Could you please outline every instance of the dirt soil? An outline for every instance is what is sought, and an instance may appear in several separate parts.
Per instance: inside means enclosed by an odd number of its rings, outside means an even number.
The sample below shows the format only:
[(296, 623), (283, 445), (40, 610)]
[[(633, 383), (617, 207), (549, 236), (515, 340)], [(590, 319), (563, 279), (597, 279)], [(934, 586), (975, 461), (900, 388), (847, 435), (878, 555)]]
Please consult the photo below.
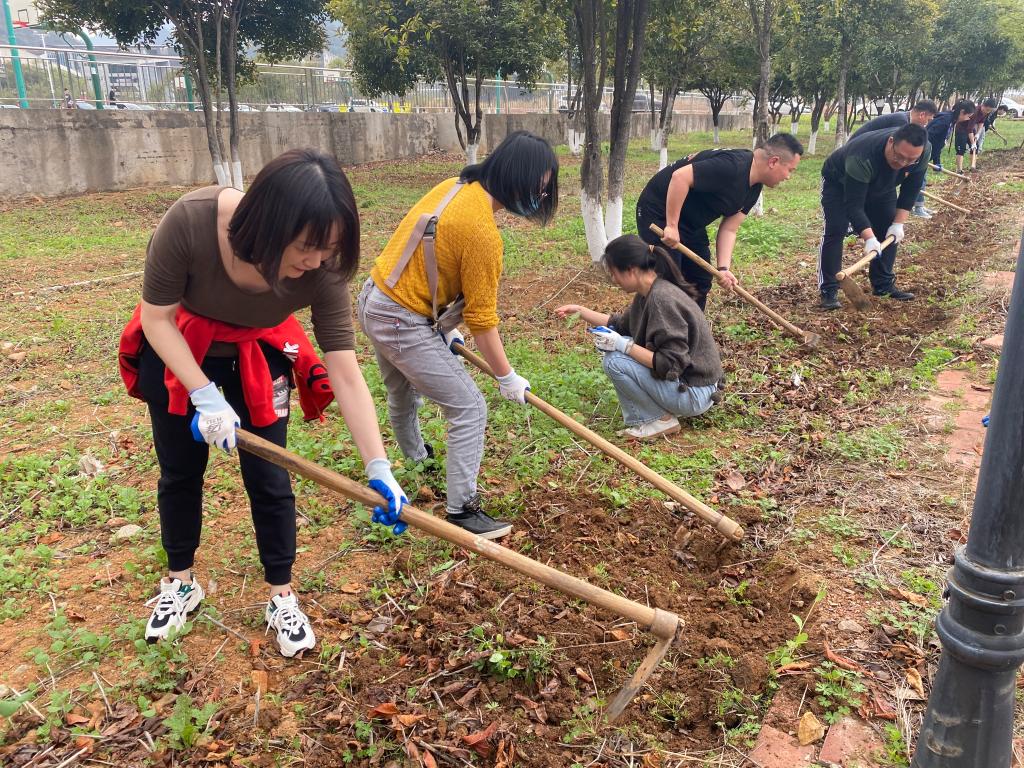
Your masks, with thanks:
[[(532, 584), (474, 554), (452, 549), (445, 561), (418, 558), (410, 545), (340, 549), (352, 536), (347, 524), (322, 528), (300, 556), (308, 571), (326, 570), (328, 583), (303, 595), (320, 644), (312, 657), (282, 660), (258, 623), (263, 587), (227, 571), (211, 594), (218, 618), (246, 641), (201, 620), (183, 643), (192, 662), (176, 692), (221, 704), (209, 741), (190, 756), (149, 750), (147, 742), (164, 734), (173, 698), (159, 699), (157, 715), (145, 718), (134, 701), (82, 702), (76, 711), (95, 721), (96, 740), (69, 726), (38, 734), (39, 717), (23, 708), (0, 741), (0, 765), (50, 767), (77, 753), (95, 765), (271, 766), (285, 748), (299, 743), (306, 767), (402, 765), (401, 757), (364, 756), (366, 743), (391, 741), (413, 765), (466, 766), (683, 765), (702, 756), (738, 766), (740, 749), (723, 747), (723, 733), (744, 723), (743, 707), (723, 706), (722, 690), (734, 689), (753, 711), (775, 697), (767, 724), (791, 731), (802, 709), (823, 710), (814, 699), (811, 666), (824, 660), (824, 642), (872, 672), (864, 713), (913, 731), (922, 706), (905, 695), (907, 669), (919, 670), (927, 686), (938, 649), (897, 622), (870, 620), (871, 611), (907, 603), (892, 581), (904, 568), (944, 566), (966, 527), (972, 488), (941, 464), (941, 425), (926, 421), (917, 390), (880, 388), (873, 400), (850, 402), (850, 371), (914, 368), (929, 337), (959, 332), (949, 298), (963, 295), (979, 338), (1000, 328), (1005, 307), (962, 282), (965, 273), (1010, 265), (1017, 196), (993, 184), (1024, 179), (1022, 171), (1008, 167), (989, 170), (970, 196), (974, 217), (941, 216), (919, 226), (930, 245), (900, 255), (901, 287), (920, 292), (921, 300), (905, 303), (875, 301), (868, 314), (813, 312), (816, 290), (805, 269), (755, 293), (766, 303), (824, 339), (816, 352), (788, 345), (781, 360), (763, 341), (777, 334), (764, 318), (716, 290), (709, 310), (725, 362), (752, 423), (732, 445), (697, 429), (662, 447), (680, 457), (707, 443), (723, 456), (761, 444), (769, 458), (736, 477), (723, 471), (705, 498), (746, 527), (746, 541), (732, 545), (680, 508), (651, 498), (616, 511), (582, 477), (576, 488), (527, 488), (518, 527), (506, 545), (636, 601), (675, 612), (683, 622), (677, 641), (615, 730), (601, 729), (599, 713), (653, 644), (644, 628)], [(71, 552), (96, 532), (56, 531), (47, 542), (63, 553), (54, 598), (83, 627), (115, 626), (150, 589), (123, 569), (130, 552), (110, 545), (82, 557)], [(563, 301), (617, 307), (623, 299), (596, 271), (557, 268), (507, 281), (502, 309), (511, 332), (538, 328), (550, 355), (579, 344), (579, 329), (552, 322), (550, 309)], [(877, 410), (895, 403), (906, 405), (904, 464), (839, 459), (829, 447), (830, 435), (886, 426)], [(244, 497), (237, 488), (215, 495), (198, 573), (243, 554), (238, 532), (248, 525)], [(46, 638), (19, 628), (45, 626), (52, 607), (35, 604), (21, 621), (0, 624), (0, 681), (20, 690), (37, 678), (24, 654)], [(809, 543), (795, 535), (832, 509), (859, 523), (847, 545), (862, 548), (878, 582), (867, 590), (834, 555), (826, 533)], [(797, 634), (792, 615), (803, 617), (810, 640), (797, 654), (809, 665), (773, 674), (765, 657)], [(145, 447), (124, 433), (119, 483), (150, 487), (152, 474), (134, 474), (130, 457)], [(41, 355), (30, 379), (73, 401), (75, 389), (60, 391), (64, 375)], [(84, 312), (104, 296), (126, 289), (114, 286), (67, 294), (61, 301)], [(949, 363), (990, 367), (995, 357), (978, 346)], [(39, 286), (36, 277), (17, 268), (6, 294)], [(43, 447), (19, 435), (2, 443), (7, 456)], [(116, 422), (117, 408), (82, 408), (82, 430), (99, 414)], [(758, 332), (747, 338), (717, 332), (740, 319)], [(91, 682), (92, 676), (72, 668), (61, 687)], [(107, 667), (100, 674), (112, 689), (123, 671)], [(909, 547), (891, 545), (893, 530), (912, 540)], [(808, 371), (804, 384), (793, 384), (791, 370)], [(128, 262), (108, 265), (112, 274), (132, 267)], [(772, 429), (780, 418), (790, 425), (784, 433)], [(155, 221), (158, 210), (133, 212)], [(751, 372), (765, 374), (750, 390)], [(813, 261), (813, 243), (800, 258)]]

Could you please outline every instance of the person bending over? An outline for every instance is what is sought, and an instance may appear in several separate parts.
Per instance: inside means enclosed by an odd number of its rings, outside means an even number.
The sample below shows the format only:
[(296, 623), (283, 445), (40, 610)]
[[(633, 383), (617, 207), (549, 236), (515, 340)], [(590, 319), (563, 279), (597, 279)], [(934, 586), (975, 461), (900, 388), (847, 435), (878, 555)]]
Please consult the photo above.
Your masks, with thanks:
[[(259, 172), (246, 194), (229, 187), (209, 186), (184, 195), (166, 212), (148, 244), (141, 301), (120, 339), (119, 365), (129, 393), (147, 402), (160, 474), (157, 489), (162, 545), (168, 557), (169, 575), (162, 580), (144, 636), (153, 643), (181, 628), (206, 595), (192, 569), (201, 534), (204, 478), (211, 445), (229, 452), (236, 447), (238, 426), (285, 447), (290, 409), (290, 389), (297, 387), (305, 418), (318, 418), (335, 396), (373, 488), (388, 499), (387, 519), (399, 532), (406, 525), (396, 520), (406, 497), (394, 478), (383, 446), (371, 396), (356, 360), (348, 281), (358, 265), (360, 234), (358, 208), (348, 181), (335, 158), (312, 148), (280, 154)], [(251, 511), (257, 547), (270, 595), (263, 615), (285, 657), (314, 647), (315, 634), (290, 585), (296, 553), (296, 508), (288, 471), (243, 450), (238, 460)], [(320, 360), (293, 312), (311, 307), (312, 326), (325, 360)]]
[(618, 434), (637, 439), (649, 440), (679, 432), (679, 418), (690, 418), (705, 413), (719, 399), (724, 376), (719, 350), (707, 320), (695, 300), (696, 290), (683, 276), (675, 262), (663, 247), (646, 243), (635, 235), (625, 235), (611, 241), (607, 246), (602, 260), (613, 282), (626, 293), (636, 294), (626, 311), (615, 314), (602, 313), (577, 304), (565, 304), (554, 311), (560, 318), (578, 314), (590, 325), (596, 347), (604, 353), (603, 367), (616, 389), (626, 428)]
[(497, 307), (504, 244), (494, 216), (502, 208), (517, 216), (545, 223), (555, 215), (558, 198), (558, 158), (544, 139), (523, 131), (511, 134), (481, 163), (464, 167), (459, 177), (441, 182), (411, 208), (377, 259), (357, 301), (360, 323), (373, 345), (387, 392), (390, 421), (403, 454), (414, 462), (433, 457), (435, 448), (424, 443), (417, 415), (422, 395), (440, 406), (449, 424), (447, 452), (447, 520), (485, 539), (499, 538), (511, 532), (511, 525), (486, 514), (477, 491), (477, 478), (483, 454), (487, 411), (486, 402), (452, 346), (464, 340), (457, 326), (464, 321), (497, 378), (501, 396), (524, 405), (529, 382), (509, 364), (499, 330)]
[[(649, 244), (662, 245), (662, 241), (649, 228), (653, 222), (665, 231), (664, 243), (671, 247), (680, 242), (710, 264), (711, 254), (706, 228), (715, 220), (721, 219), (716, 239), (716, 260), (721, 286), (730, 290), (738, 281), (731, 271), (733, 251), (739, 227), (758, 200), (764, 186), (774, 188), (789, 178), (798, 165), (804, 150), (799, 141), (790, 134), (780, 133), (769, 138), (753, 151), (742, 149), (713, 149), (694, 153), (661, 170), (649, 180), (639, 198), (636, 210), (637, 230), (641, 238)], [(698, 305), (703, 311), (711, 286), (712, 276), (673, 249), (671, 255), (685, 278), (696, 287)]]

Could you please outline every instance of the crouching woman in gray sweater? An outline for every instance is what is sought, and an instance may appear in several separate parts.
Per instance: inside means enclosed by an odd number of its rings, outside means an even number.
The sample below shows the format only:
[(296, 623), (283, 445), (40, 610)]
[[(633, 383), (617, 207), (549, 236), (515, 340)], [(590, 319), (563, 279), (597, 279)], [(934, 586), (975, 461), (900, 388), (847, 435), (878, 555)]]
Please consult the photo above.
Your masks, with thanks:
[(636, 294), (627, 310), (617, 314), (606, 314), (575, 304), (558, 307), (555, 311), (559, 318), (578, 314), (590, 325), (595, 344), (604, 354), (603, 367), (616, 389), (627, 428), (618, 434), (644, 441), (674, 433), (680, 430), (679, 417), (693, 417), (705, 413), (719, 398), (724, 376), (719, 350), (703, 313), (693, 299), (696, 291), (684, 278), (672, 259), (664, 249), (649, 245), (635, 235), (625, 235), (611, 241), (607, 246), (602, 260), (613, 282), (624, 292)]

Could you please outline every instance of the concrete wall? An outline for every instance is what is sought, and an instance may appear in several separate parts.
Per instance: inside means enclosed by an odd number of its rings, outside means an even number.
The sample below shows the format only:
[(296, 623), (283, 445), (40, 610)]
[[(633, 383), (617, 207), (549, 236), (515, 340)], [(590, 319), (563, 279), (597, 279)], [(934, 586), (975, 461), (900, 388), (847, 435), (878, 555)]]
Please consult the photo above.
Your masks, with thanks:
[[(0, 110), (0, 199), (37, 195), (47, 197), (160, 185), (200, 186), (214, 180), (201, 113), (124, 111)], [(238, 116), (243, 169), (251, 176), (266, 162), (289, 147), (314, 146), (332, 152), (344, 166), (376, 161), (409, 158), (438, 150), (460, 152), (452, 114), (243, 113)], [(495, 145), (510, 131), (526, 128), (556, 144), (565, 143), (566, 116), (555, 114), (489, 114), (484, 116), (482, 150)], [(710, 115), (676, 114), (674, 128), (677, 133), (711, 130)], [(721, 115), (722, 130), (750, 129), (750, 115)], [(635, 114), (631, 132), (634, 137), (647, 138), (649, 116)], [(601, 115), (606, 136), (608, 117)]]

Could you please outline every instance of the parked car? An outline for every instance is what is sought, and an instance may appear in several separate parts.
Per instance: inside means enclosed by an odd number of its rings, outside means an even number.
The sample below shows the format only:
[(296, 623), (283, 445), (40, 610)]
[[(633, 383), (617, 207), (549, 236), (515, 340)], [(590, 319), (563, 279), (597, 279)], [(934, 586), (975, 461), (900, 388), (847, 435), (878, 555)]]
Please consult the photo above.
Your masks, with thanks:
[(265, 112), (278, 112), (301, 113), (301, 109), (295, 106), (286, 104), (284, 105), (276, 104), (278, 105), (270, 105), (266, 107)]
[(0, 103), (0, 109), (19, 109), (21, 106), (14, 104)]
[(123, 110), (151, 111), (155, 108), (147, 104), (142, 104), (127, 102), (115, 102), (116, 109)]
[(1024, 105), (1022, 105), (1018, 102), (1008, 97), (1003, 97), (1000, 103), (1002, 106), (1006, 106), (1008, 110), (1008, 115), (1013, 118), (1024, 117)]
[(76, 100), (75, 104), (78, 109), (93, 110), (97, 109), (93, 103), (88, 101), (80, 100)]
[(641, 112), (650, 112), (651, 108), (651, 100), (648, 94), (635, 93), (632, 106), (632, 112), (636, 113)]
[(311, 108), (309, 111), (333, 113), (341, 112), (341, 106), (336, 103), (324, 103)]

